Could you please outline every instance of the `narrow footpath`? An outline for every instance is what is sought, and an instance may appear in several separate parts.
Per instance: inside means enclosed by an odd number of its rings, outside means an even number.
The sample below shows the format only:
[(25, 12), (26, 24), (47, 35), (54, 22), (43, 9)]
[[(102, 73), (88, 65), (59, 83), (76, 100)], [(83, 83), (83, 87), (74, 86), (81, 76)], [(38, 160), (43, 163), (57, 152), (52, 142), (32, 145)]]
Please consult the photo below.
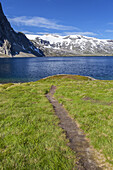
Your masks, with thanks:
[(56, 86), (51, 86), (50, 92), (47, 94), (46, 95), (46, 96), (51, 104), (52, 104), (56, 114), (60, 120), (60, 127), (65, 131), (66, 135), (66, 136), (69, 140), (69, 146), (76, 154), (76, 156), (77, 160), (75, 169), (80, 170), (99, 170), (101, 169), (94, 159), (93, 156), (93, 152), (90, 147), (88, 142), (85, 138), (85, 136), (82, 130), (78, 127), (76, 123), (73, 119), (69, 117), (68, 113), (64, 108), (53, 96), (56, 90)]

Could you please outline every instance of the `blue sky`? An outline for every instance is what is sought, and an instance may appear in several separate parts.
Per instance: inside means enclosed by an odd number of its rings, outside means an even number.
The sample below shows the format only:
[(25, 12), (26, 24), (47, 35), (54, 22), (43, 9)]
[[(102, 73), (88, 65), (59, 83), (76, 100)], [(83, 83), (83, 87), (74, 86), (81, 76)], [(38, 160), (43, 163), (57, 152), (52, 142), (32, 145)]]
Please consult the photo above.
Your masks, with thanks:
[(0, 0), (2, 4), (5, 14), (8, 18), (11, 23), (12, 27), (17, 31), (22, 31), (25, 33), (37, 34), (50, 33), (57, 33), (63, 35), (74, 34), (78, 34), (100, 38), (107, 39), (113, 39), (113, 0)]

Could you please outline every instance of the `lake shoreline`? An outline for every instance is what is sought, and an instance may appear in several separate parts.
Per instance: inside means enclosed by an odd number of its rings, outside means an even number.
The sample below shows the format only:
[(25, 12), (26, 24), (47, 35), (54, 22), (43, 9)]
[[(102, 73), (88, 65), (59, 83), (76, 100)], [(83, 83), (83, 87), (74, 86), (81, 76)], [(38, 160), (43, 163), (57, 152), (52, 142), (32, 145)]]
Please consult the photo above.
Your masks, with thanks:
[[(113, 54), (107, 54), (103, 55), (105, 54), (99, 55), (100, 54), (96, 55), (89, 54), (81, 55), (77, 54), (79, 55), (67, 55), (63, 56), (65, 55), (57, 56), (53, 56), (49, 55), (43, 56), (40, 58), (47, 57), (104, 57), (108, 56), (109, 57), (113, 56)], [(8, 59), (13, 58), (38, 58), (41, 56), (38, 57), (34, 55), (30, 54), (25, 54), (27, 55), (23, 54), (25, 55), (18, 54), (20, 55), (11, 56), (5, 55), (2, 56), (0, 53), (0, 59), (3, 58), (10, 58)]]
[[(0, 83), (0, 85), (10, 84), (15, 85), (17, 84), (18, 85), (26, 83), (30, 83), (37, 82), (43, 80), (50, 79), (48, 78), (61, 77), (63, 76), (68, 77), (73, 77), (77, 76), (83, 78), (81, 77), (86, 78), (88, 79), (86, 80), (91, 80), (92, 81), (99, 80), (92, 77), (88, 76), (74, 75), (66, 74), (56, 74), (58, 75), (54, 75), (43, 78), (36, 81), (26, 82), (20, 82), (14, 83), (16, 82), (12, 83), (14, 82), (2, 83)], [(101, 80), (100, 79), (100, 81), (101, 81)]]

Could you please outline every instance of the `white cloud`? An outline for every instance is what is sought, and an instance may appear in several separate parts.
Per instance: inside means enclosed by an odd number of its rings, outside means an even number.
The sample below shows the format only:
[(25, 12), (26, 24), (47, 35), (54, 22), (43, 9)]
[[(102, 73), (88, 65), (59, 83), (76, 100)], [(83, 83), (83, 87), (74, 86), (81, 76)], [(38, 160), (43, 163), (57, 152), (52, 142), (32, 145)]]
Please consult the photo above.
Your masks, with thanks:
[(89, 36), (94, 36), (98, 34), (91, 32), (65, 32), (65, 35), (82, 35), (86, 36), (84, 35)]
[(36, 32), (35, 34), (40, 35), (51, 34), (58, 35), (62, 35), (60, 36), (65, 35), (63, 32)]
[[(29, 36), (30, 35), (35, 35), (33, 36), (40, 35), (51, 34), (64, 36), (71, 35), (81, 35), (86, 36), (84, 35), (89, 36), (94, 36), (98, 35), (98, 34), (91, 32), (56, 32), (58, 33), (54, 32), (55, 33), (49, 32), (31, 32), (26, 30), (24, 30), (20, 32), (24, 32), (22, 33), (27, 34)], [(112, 32), (113, 32), (113, 30), (107, 30), (105, 31)], [(17, 30), (17, 32), (18, 32), (18, 31)]]
[(37, 32), (34, 34), (40, 35), (51, 34), (64, 36), (71, 35), (84, 35), (89, 36), (87, 35), (91, 36), (95, 36), (98, 34), (91, 32), (56, 32), (58, 33), (54, 32), (55, 33), (47, 32)]
[(105, 30), (105, 32), (113, 33), (113, 30)]
[(113, 22), (109, 22), (108, 25), (113, 25)]
[[(55, 33), (43, 32), (36, 32), (37, 35), (41, 35), (50, 34), (55, 34)], [(58, 34), (58, 33), (57, 32), (57, 34)]]
[(25, 30), (20, 31), (23, 32), (25, 34), (34, 34), (34, 32), (32, 32)]
[(34, 17), (20, 16), (21, 17), (9, 18), (9, 21), (13, 24), (20, 26), (20, 25), (27, 26), (42, 27), (47, 29), (62, 30), (77, 30), (79, 29), (73, 26), (68, 26), (62, 25), (57, 23), (57, 21), (48, 19), (41, 17)]

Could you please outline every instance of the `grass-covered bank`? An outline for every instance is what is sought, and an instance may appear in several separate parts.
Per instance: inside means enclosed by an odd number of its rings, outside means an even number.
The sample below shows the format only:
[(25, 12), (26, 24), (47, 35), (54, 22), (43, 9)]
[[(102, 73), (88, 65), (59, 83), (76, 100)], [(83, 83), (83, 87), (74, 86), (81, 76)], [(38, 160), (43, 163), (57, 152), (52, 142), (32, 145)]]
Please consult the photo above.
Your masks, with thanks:
[(62, 76), (56, 76), (45, 79), (35, 82), (31, 83), (15, 84), (8, 84), (0, 85), (0, 169), (65, 169), (69, 170), (73, 168), (75, 164), (76, 160), (75, 155), (67, 145), (68, 141), (66, 139), (62, 129), (58, 126), (59, 120), (54, 114), (53, 108), (44, 95), (49, 91), (51, 85), (56, 85), (57, 89), (55, 95), (55, 96), (64, 106), (69, 112), (70, 116), (77, 120), (80, 126), (85, 132), (91, 144), (95, 149), (103, 154), (109, 163), (113, 164), (113, 111), (113, 81), (90, 81), (87, 77), (73, 76)]

